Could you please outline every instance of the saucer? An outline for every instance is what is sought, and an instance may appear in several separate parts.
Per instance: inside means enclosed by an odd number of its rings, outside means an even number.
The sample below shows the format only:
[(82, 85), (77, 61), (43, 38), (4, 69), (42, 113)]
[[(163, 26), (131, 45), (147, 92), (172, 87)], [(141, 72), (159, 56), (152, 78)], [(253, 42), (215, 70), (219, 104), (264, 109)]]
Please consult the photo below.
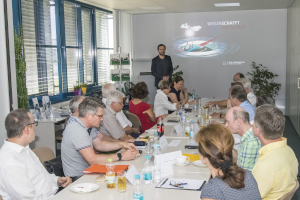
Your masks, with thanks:
[(181, 164), (177, 163), (177, 161), (175, 159), (174, 165), (181, 166), (185, 166), (189, 164), (191, 162), (187, 161), (185, 163)]
[(196, 166), (202, 167), (205, 166), (207, 165), (205, 165), (200, 161), (202, 160), (197, 160), (192, 163)]

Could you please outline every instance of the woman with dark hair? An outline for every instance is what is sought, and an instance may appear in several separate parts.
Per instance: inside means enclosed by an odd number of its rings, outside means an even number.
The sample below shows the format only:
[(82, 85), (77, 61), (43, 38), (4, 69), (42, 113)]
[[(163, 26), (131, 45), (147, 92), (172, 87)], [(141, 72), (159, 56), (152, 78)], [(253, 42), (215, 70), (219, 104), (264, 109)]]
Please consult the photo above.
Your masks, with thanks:
[(168, 100), (173, 103), (177, 103), (179, 102), (183, 105), (187, 103), (191, 104), (190, 105), (194, 104), (195, 101), (188, 102), (188, 92), (186, 88), (184, 86), (184, 79), (180, 76), (176, 76), (174, 80), (173, 85), (171, 88), (171, 90), (167, 96), (168, 96)]
[(234, 144), (234, 139), (231, 133), (225, 126), (218, 124), (210, 124), (206, 127), (201, 129), (196, 136), (196, 140), (199, 146), (198, 147), (202, 163), (208, 167), (211, 173), (213, 178), (208, 182), (204, 186), (201, 193), (201, 199), (204, 200), (213, 200), (211, 199), (220, 200), (260, 200), (261, 198), (257, 183), (250, 171), (241, 168), (233, 161), (232, 152)]
[(129, 112), (133, 113), (133, 114), (137, 115), (140, 120), (142, 125), (141, 130), (142, 133), (146, 130), (150, 129), (152, 127), (157, 123), (157, 119), (152, 109), (148, 103), (143, 102), (143, 99), (147, 97), (149, 93), (148, 88), (145, 82), (140, 82), (135, 85), (134, 86), (132, 90), (133, 96), (134, 99), (129, 102)]

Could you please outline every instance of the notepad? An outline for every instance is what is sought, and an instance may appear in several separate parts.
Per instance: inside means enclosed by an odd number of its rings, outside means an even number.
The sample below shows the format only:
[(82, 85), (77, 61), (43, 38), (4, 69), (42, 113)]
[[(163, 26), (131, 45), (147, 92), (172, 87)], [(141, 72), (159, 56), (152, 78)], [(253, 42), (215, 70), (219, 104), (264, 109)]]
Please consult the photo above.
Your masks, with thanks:
[[(96, 173), (105, 174), (107, 171), (106, 165), (91, 165), (91, 166), (83, 171), (83, 173), (87, 174), (90, 173)], [(115, 165), (114, 172), (117, 173), (119, 171), (124, 170), (124, 171), (128, 169), (129, 165)]]
[[(193, 190), (200, 191), (206, 182), (207, 181), (201, 180), (189, 179), (171, 178), (165, 178), (155, 187), (158, 188), (170, 189), (187, 190)], [(176, 187), (171, 184), (174, 183), (184, 183), (186, 184), (182, 186), (184, 187)]]
[(194, 162), (192, 161), (200, 160), (200, 155), (198, 154), (181, 154), (190, 158), (190, 160), (188, 161)]

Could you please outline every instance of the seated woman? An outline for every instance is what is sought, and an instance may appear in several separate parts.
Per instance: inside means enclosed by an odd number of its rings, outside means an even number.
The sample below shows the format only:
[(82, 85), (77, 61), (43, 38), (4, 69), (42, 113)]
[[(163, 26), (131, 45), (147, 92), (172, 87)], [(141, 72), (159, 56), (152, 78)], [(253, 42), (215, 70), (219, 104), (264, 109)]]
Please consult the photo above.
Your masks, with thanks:
[(147, 97), (149, 93), (148, 88), (145, 82), (140, 82), (133, 86), (132, 93), (134, 99), (129, 102), (129, 112), (133, 113), (133, 114), (137, 115), (140, 120), (142, 125), (141, 129), (141, 133), (142, 133), (146, 130), (150, 129), (152, 127), (156, 124), (157, 120), (153, 111), (149, 104), (143, 102), (143, 99)]
[(182, 77), (181, 76), (177, 76), (174, 80), (173, 85), (170, 92), (167, 96), (168, 96), (168, 100), (173, 103), (176, 103), (181, 102), (182, 105), (186, 105), (184, 104), (188, 103), (191, 105), (194, 104), (195, 100), (188, 102), (188, 92), (186, 88), (184, 86), (184, 81)]
[(161, 80), (158, 85), (159, 88), (161, 88), (157, 90), (157, 93), (155, 97), (154, 104), (154, 112), (156, 117), (162, 116), (162, 118), (164, 118), (168, 115), (168, 111), (175, 111), (178, 107), (179, 109), (180, 104), (179, 102), (175, 103), (170, 103), (172, 102), (168, 101), (168, 95), (171, 89), (171, 84), (170, 82)]
[(232, 151), (234, 144), (234, 138), (228, 129), (222, 125), (218, 124), (210, 124), (206, 127), (201, 129), (196, 136), (196, 140), (199, 145), (198, 148), (201, 160), (209, 169), (213, 178), (205, 184), (200, 195), (202, 200), (259, 200), (261, 198), (257, 183), (250, 171), (238, 167), (236, 163), (232, 161)]

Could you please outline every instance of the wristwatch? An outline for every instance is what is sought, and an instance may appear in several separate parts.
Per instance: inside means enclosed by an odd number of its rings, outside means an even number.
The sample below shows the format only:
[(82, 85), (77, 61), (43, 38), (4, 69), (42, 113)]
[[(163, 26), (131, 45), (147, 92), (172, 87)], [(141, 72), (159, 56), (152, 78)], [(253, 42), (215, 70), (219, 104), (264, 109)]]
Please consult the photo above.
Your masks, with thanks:
[(222, 118), (222, 112), (220, 115), (220, 118)]
[(122, 154), (121, 153), (117, 153), (117, 155), (119, 159), (120, 162), (122, 159)]

